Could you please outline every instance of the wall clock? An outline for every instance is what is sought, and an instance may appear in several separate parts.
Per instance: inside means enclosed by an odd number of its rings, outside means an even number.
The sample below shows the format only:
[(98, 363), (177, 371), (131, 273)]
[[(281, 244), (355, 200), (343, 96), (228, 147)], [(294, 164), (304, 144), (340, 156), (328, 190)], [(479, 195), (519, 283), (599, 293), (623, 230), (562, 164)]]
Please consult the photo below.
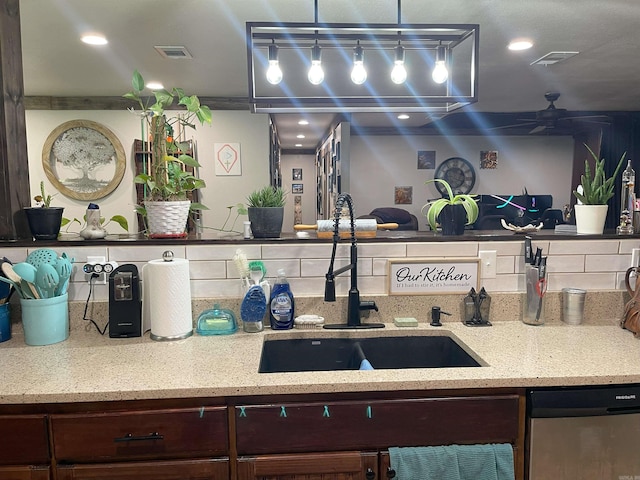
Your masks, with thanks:
[[(476, 177), (475, 171), (471, 163), (464, 159), (459, 157), (452, 157), (442, 162), (437, 168), (434, 174), (434, 178), (444, 180), (448, 182), (454, 194), (468, 194), (472, 189), (475, 183)], [(446, 188), (438, 182), (435, 182), (435, 186), (442, 196), (447, 196)]]

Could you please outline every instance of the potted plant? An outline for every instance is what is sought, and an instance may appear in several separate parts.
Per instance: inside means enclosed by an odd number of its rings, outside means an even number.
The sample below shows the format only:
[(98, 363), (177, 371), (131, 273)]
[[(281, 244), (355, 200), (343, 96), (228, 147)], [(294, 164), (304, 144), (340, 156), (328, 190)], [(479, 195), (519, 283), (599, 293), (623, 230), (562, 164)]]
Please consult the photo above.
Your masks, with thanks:
[(438, 182), (444, 186), (448, 196), (427, 202), (421, 209), (422, 214), (426, 217), (432, 230), (436, 231), (438, 222), (441, 226), (443, 235), (463, 235), (465, 225), (473, 224), (478, 219), (479, 209), (476, 200), (474, 199), (475, 195), (465, 194), (454, 194), (448, 182), (442, 179), (437, 178), (432, 180), (428, 180), (425, 184)]
[(280, 236), (282, 229), (284, 214), (284, 206), (286, 202), (286, 192), (280, 187), (266, 186), (258, 190), (253, 191), (247, 198), (248, 208), (248, 218), (251, 223), (251, 228), (254, 238), (276, 238)]
[(44, 181), (40, 181), (40, 194), (35, 196), (36, 206), (24, 208), (32, 235), (37, 240), (55, 240), (60, 232), (62, 217), (64, 207), (51, 207), (52, 195), (45, 194)]
[[(180, 237), (186, 235), (186, 226), (190, 210), (207, 209), (203, 204), (191, 202), (188, 197), (189, 193), (205, 187), (205, 182), (185, 167), (198, 168), (200, 164), (191, 156), (186, 153), (189, 149), (189, 142), (177, 142), (174, 137), (174, 124), (195, 129), (195, 119), (201, 124), (212, 122), (210, 107), (201, 104), (199, 99), (196, 95), (187, 96), (181, 88), (174, 88), (170, 91), (164, 89), (154, 91), (155, 103), (150, 104), (150, 98), (141, 98), (141, 93), (145, 87), (143, 76), (136, 70), (133, 74), (133, 90), (122, 96), (137, 102), (147, 123), (149, 133), (151, 157), (149, 170), (136, 176), (134, 181), (146, 188), (144, 207), (138, 206), (137, 211), (146, 219), (149, 236), (157, 238)], [(173, 104), (175, 99), (187, 112), (168, 119), (164, 111)]]
[(595, 163), (593, 173), (588, 159), (585, 159), (585, 169), (581, 177), (581, 186), (572, 192), (579, 202), (575, 205), (576, 229), (578, 234), (602, 234), (608, 210), (608, 201), (614, 196), (614, 182), (625, 160), (626, 152), (622, 155), (612, 176), (607, 179), (604, 169), (605, 160), (598, 157), (589, 146), (584, 144)]

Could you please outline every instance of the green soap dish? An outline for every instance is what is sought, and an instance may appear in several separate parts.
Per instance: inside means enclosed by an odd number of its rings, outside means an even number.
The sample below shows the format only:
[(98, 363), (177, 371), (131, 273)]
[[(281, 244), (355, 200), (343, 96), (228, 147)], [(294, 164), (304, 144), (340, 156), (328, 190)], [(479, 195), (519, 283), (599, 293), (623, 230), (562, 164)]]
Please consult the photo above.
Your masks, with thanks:
[(199, 315), (196, 330), (199, 335), (224, 335), (231, 334), (237, 331), (237, 323), (234, 315), (232, 311), (227, 309), (221, 309), (219, 305), (215, 304), (213, 309), (208, 309), (204, 311)]
[(418, 326), (418, 322), (416, 318), (410, 317), (397, 317), (395, 318), (394, 319), (394, 324), (399, 327), (416, 327)]

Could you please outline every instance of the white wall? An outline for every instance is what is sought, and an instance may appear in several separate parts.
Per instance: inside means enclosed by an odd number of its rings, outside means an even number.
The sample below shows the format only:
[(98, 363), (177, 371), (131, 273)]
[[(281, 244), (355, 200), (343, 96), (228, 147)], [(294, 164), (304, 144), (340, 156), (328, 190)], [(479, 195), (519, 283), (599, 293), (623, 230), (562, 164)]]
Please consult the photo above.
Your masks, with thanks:
[[(316, 180), (315, 155), (281, 155), (282, 187), (288, 192), (283, 228), (283, 232), (292, 232), (294, 223), (294, 209), (295, 207), (294, 196), (301, 195), (302, 217), (302, 224), (315, 225), (316, 221)], [(292, 180), (292, 169), (297, 168), (302, 169), (302, 180)], [(303, 185), (303, 194), (292, 193), (292, 183)]]
[[(350, 158), (351, 167), (350, 184), (342, 190), (350, 193), (354, 199), (357, 216), (367, 214), (376, 207), (394, 206), (394, 186), (413, 186), (413, 204), (397, 206), (417, 215), (421, 231), (428, 229), (426, 220), (419, 211), (428, 199), (440, 197), (433, 184), (425, 185), (425, 181), (433, 178), (435, 170), (417, 170), (417, 150), (436, 150), (436, 166), (449, 157), (461, 157), (467, 160), (474, 166), (476, 173), (476, 183), (471, 193), (482, 194), (522, 194), (525, 187), (530, 194), (552, 194), (554, 208), (560, 208), (571, 200), (571, 177), (574, 141), (572, 137), (562, 136), (519, 136), (497, 137), (465, 136), (446, 137), (430, 136), (352, 136)], [(499, 152), (497, 169), (480, 169), (480, 151), (495, 150)]]
[[(198, 160), (203, 167), (199, 173), (208, 185), (202, 192), (202, 202), (211, 209), (203, 212), (203, 223), (205, 227), (221, 227), (228, 212), (226, 207), (240, 203), (246, 204), (246, 196), (253, 190), (269, 183), (269, 132), (267, 115), (233, 111), (214, 111), (212, 125), (199, 126), (192, 136), (197, 142)], [(140, 118), (126, 111), (46, 111), (30, 110), (26, 112), (27, 141), (29, 164), (30, 186), (33, 196), (39, 191), (39, 182), (44, 179), (47, 193), (53, 193), (57, 190), (47, 181), (42, 164), (42, 149), (45, 141), (51, 131), (66, 121), (82, 119), (95, 121), (109, 128), (121, 142), (126, 154), (127, 166), (124, 177), (118, 187), (106, 197), (95, 201), (100, 207), (102, 216), (109, 218), (117, 214), (125, 216), (129, 222), (131, 232), (135, 231), (135, 215), (133, 211), (135, 201), (132, 152), (134, 139), (141, 138)], [(240, 143), (242, 166), (242, 176), (216, 176), (214, 165), (214, 143)], [(52, 202), (54, 206), (65, 206), (64, 217), (82, 219), (89, 202), (68, 198), (59, 193)], [(119, 226), (108, 226), (109, 233), (123, 233)], [(242, 231), (242, 217), (236, 225), (236, 230)]]

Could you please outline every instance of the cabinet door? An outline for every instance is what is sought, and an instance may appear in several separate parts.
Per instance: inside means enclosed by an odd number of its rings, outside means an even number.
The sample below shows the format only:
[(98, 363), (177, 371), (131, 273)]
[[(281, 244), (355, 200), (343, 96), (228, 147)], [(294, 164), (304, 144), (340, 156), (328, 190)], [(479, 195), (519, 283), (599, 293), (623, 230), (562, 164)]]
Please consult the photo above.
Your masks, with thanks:
[(45, 415), (0, 415), (0, 465), (36, 465), (49, 463), (49, 452), (46, 417)]
[(107, 479), (120, 480), (220, 480), (229, 478), (229, 462), (227, 458), (221, 459), (170, 461), (144, 462), (129, 462), (104, 464), (57, 466), (56, 471), (58, 480), (103, 480)]
[(370, 480), (377, 479), (377, 452), (328, 452), (323, 453), (267, 455), (238, 458), (238, 480), (276, 480), (280, 479), (293, 480), (306, 480), (310, 478), (317, 480)]
[(7, 467), (0, 467), (0, 480), (50, 480), (50, 468), (47, 466), (9, 466)]

